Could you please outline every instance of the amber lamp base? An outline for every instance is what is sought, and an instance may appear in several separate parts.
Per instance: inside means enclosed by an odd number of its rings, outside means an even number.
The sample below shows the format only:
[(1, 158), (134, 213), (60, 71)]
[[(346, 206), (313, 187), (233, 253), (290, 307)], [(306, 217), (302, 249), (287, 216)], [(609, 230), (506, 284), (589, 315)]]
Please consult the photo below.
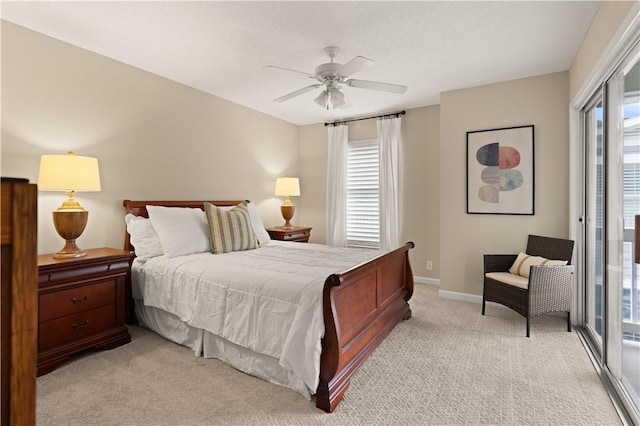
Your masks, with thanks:
[(281, 227), (288, 228), (293, 228), (293, 226), (290, 222), (290, 221), (294, 215), (295, 210), (295, 206), (291, 203), (287, 204), (285, 203), (281, 205), (281, 213), (284, 219), (285, 219), (285, 224)]
[(88, 218), (88, 211), (69, 211), (59, 210), (53, 212), (53, 220), (57, 233), (66, 241), (64, 247), (58, 252), (53, 255), (54, 258), (73, 258), (86, 256), (87, 252), (81, 249), (77, 246), (75, 241), (82, 233), (86, 226)]

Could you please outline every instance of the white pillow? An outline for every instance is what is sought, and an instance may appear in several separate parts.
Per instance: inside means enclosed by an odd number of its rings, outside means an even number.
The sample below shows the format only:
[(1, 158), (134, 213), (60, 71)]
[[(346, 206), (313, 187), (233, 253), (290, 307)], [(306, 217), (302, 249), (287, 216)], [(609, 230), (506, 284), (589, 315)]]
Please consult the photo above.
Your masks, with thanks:
[(270, 236), (266, 230), (264, 226), (256, 206), (253, 202), (248, 202), (248, 208), (252, 227), (255, 234), (258, 239), (259, 245), (262, 246), (268, 244), (271, 240)]
[(154, 206), (146, 206), (153, 227), (157, 233), (161, 243), (164, 254), (170, 257), (206, 252), (211, 252), (211, 246), (207, 220), (203, 210), (196, 208), (187, 208)]
[(512, 266), (509, 271), (511, 274), (518, 275), (528, 278), (529, 276), (531, 266), (563, 266), (567, 264), (567, 261), (557, 260), (550, 260), (543, 257), (537, 256), (532, 256), (525, 253), (520, 252), (517, 258)]
[(149, 219), (137, 216), (128, 213), (125, 217), (126, 228), (130, 236), (130, 241), (134, 248), (136, 256), (139, 259), (144, 260), (162, 255), (163, 252), (160, 240)]

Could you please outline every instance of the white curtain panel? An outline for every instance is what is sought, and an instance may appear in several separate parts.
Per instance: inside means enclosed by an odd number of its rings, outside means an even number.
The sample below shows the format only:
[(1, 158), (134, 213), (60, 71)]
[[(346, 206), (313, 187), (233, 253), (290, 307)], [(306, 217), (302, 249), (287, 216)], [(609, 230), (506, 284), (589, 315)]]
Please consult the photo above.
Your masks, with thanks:
[(346, 236), (346, 202), (347, 174), (348, 125), (339, 125), (337, 126), (329, 126), (327, 182), (327, 193), (326, 242), (327, 245), (337, 246), (342, 247), (346, 246), (347, 241)]
[(399, 245), (399, 162), (401, 138), (401, 117), (378, 119), (377, 126), (378, 139), (380, 144), (380, 249), (385, 250), (396, 249)]

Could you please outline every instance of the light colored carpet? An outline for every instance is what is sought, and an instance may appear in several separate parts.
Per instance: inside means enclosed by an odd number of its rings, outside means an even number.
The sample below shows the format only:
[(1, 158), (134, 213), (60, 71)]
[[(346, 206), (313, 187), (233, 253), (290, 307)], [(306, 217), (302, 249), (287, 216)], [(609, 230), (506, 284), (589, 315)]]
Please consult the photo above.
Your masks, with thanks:
[(192, 351), (169, 342), (145, 329), (131, 326), (132, 342), (116, 349), (81, 355), (37, 380), (37, 423), (41, 425), (200, 425), (204, 424), (369, 425), (462, 425), (466, 424), (521, 425), (617, 425), (621, 423), (576, 333), (566, 333), (565, 316), (545, 315), (533, 319), (530, 340), (524, 336), (525, 323), (522, 317), (499, 305), (487, 304), (487, 316), (480, 315), (481, 305), (438, 298), (436, 287), (417, 284), (411, 304), (414, 317), (399, 324), (356, 373), (341, 405), (331, 414), (324, 413), (297, 393), (246, 375), (216, 360), (197, 358)]

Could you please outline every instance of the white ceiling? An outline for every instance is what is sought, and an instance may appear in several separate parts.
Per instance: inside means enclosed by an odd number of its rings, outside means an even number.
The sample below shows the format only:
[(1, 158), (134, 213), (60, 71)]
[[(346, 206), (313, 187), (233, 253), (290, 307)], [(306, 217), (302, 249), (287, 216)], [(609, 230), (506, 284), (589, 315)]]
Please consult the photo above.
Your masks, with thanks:
[[(20, 2), (2, 1), (1, 12), (3, 19), (234, 102), (299, 125), (387, 112), (439, 103), (440, 92), (567, 70), (575, 55), (599, 5), (598, 1), (468, 2), (396, 2), (390, 1), (368, 2), (294, 2), (178, 1), (108, 2)], [(358, 54), (374, 60), (375, 64), (352, 77), (409, 86), (407, 92), (401, 95), (346, 87), (345, 92), (354, 106), (347, 110), (324, 110), (313, 102), (320, 88), (283, 103), (275, 103), (272, 99), (314, 83), (305, 76), (261, 69), (266, 64), (313, 73), (316, 65), (328, 61), (322, 49), (330, 44), (342, 48), (335, 62), (345, 63)]]

